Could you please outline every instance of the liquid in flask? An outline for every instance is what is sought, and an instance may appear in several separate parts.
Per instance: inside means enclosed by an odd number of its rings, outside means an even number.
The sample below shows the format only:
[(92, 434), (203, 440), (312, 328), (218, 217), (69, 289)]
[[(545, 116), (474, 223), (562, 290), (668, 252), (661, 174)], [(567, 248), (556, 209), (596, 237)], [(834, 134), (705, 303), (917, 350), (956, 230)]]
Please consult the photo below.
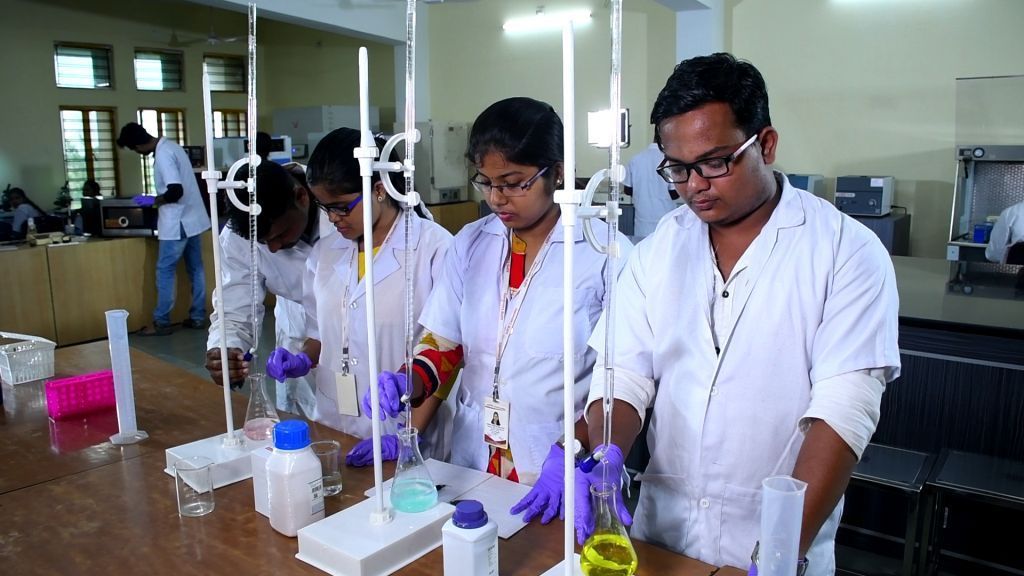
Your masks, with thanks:
[(594, 531), (584, 544), (581, 555), (581, 569), (586, 576), (634, 576), (638, 563), (636, 553), (626, 532), (618, 517), (616, 500), (619, 496), (618, 485), (613, 483), (600, 483), (591, 486), (592, 509), (595, 520)]
[(437, 503), (437, 490), (418, 447), (418, 431), (414, 426), (398, 430), (397, 435), (400, 444), (395, 476), (390, 493), (391, 503), (394, 508), (402, 512), (415, 513), (428, 510)]
[(247, 439), (258, 441), (271, 440), (274, 425), (280, 421), (274, 404), (266, 393), (265, 378), (262, 373), (253, 373), (247, 379), (250, 389), (250, 394), (243, 431)]

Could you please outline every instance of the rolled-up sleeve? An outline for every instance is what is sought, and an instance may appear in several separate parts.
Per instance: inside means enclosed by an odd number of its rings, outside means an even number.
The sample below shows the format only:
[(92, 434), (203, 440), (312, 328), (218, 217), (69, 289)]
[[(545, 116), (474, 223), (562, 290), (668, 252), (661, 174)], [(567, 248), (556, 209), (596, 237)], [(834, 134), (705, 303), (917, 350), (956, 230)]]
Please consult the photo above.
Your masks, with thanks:
[(876, 368), (851, 372), (815, 382), (811, 391), (811, 400), (808, 408), (800, 420), (800, 429), (805, 433), (814, 420), (822, 420), (838, 434), (856, 455), (859, 460), (876, 429), (880, 416), (880, 403), (887, 381), (892, 379), (892, 369)]
[[(642, 425), (649, 407), (653, 404), (656, 388), (653, 379), (647, 378), (641, 375), (622, 368), (616, 368), (614, 385), (613, 398), (626, 402), (636, 410)], [(605, 371), (600, 368), (603, 364), (603, 359), (599, 357), (592, 377), (590, 390), (586, 405), (588, 411), (591, 404), (595, 402), (601, 402), (605, 396)], [(584, 415), (585, 419), (587, 412), (585, 409)]]

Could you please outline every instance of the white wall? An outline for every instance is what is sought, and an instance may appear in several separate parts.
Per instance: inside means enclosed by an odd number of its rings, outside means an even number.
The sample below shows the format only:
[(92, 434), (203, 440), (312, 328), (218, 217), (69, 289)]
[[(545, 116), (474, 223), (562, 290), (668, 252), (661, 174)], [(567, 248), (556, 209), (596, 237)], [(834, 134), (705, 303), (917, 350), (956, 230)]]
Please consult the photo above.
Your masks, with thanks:
[(948, 231), (955, 165), (953, 155), (956, 128), (956, 81), (958, 77), (1024, 74), (1024, 1), (1005, 0), (731, 0), (729, 9), (727, 39), (734, 53), (753, 62), (765, 76), (769, 90), (773, 123), (780, 133), (778, 165), (788, 171), (825, 174), (830, 180), (839, 175), (858, 174), (894, 175), (897, 180), (896, 204), (906, 206), (912, 215), (911, 248), (913, 256), (943, 257)]
[[(562, 106), (561, 32), (557, 30), (522, 34), (503, 33), (501, 26), (507, 18), (533, 15), (537, 3), (521, 1), (479, 0), (474, 2), (445, 3), (430, 6), (430, 62), (432, 117), (442, 120), (471, 122), (482, 110), (495, 101), (512, 96), (528, 96), (548, 102), (561, 114)], [(643, 149), (654, 136), (648, 120), (652, 104), (672, 69), (675, 53), (675, 12), (651, 0), (631, 0), (623, 5), (622, 103), (632, 112), (632, 146), (622, 152), (624, 161)], [(592, 23), (578, 27), (576, 38), (576, 130), (578, 177), (587, 176), (607, 165), (607, 151), (586, 147), (586, 112), (608, 108), (610, 57), (610, 13), (604, 2), (573, 0), (552, 0), (544, 4), (545, 11), (554, 12), (589, 6), (593, 13)]]

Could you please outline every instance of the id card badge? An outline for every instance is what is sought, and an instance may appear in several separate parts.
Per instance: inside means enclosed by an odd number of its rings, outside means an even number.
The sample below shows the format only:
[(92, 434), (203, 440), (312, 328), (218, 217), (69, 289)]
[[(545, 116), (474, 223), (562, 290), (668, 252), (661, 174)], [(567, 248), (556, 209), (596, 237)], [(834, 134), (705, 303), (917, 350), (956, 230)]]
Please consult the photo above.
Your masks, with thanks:
[(508, 449), (510, 404), (502, 400), (488, 399), (484, 404), (482, 413), (484, 421), (484, 441), (489, 445), (502, 449)]
[(359, 417), (359, 404), (355, 378), (353, 374), (346, 372), (335, 372), (335, 378), (337, 409), (340, 414), (348, 416)]

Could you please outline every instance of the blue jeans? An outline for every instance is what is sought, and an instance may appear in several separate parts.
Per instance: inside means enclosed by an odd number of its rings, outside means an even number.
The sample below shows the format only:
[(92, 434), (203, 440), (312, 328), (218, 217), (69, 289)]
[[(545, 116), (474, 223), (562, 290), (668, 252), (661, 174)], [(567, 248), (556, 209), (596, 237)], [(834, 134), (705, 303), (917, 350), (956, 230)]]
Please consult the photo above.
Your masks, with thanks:
[(194, 321), (202, 322), (206, 320), (205, 301), (205, 277), (201, 253), (201, 234), (186, 239), (182, 230), (182, 240), (160, 240), (156, 275), (157, 305), (154, 311), (154, 324), (158, 326), (166, 326), (170, 324), (170, 314), (175, 302), (175, 275), (178, 262), (184, 257), (187, 271), (191, 281), (192, 295), (189, 318)]

